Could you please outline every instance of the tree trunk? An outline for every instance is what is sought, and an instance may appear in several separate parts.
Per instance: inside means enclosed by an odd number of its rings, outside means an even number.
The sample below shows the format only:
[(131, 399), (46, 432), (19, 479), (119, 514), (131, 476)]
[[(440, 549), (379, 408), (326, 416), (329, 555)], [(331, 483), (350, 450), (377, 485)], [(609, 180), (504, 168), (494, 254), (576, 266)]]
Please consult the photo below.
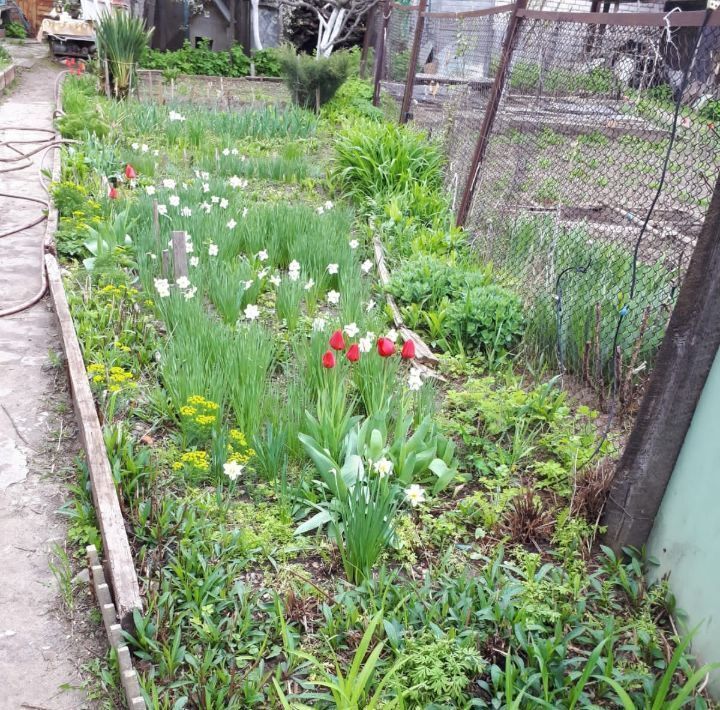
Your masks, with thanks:
[(259, 0), (251, 0), (251, 14), (252, 36), (252, 46), (253, 50), (262, 50), (263, 48), (260, 35), (259, 14)]

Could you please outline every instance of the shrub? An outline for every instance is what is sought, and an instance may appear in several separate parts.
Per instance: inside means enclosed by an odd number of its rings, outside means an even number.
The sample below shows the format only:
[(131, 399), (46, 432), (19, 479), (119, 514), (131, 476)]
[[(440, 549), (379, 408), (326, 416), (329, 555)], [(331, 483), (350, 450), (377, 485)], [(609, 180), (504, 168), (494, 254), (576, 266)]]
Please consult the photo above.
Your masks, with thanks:
[(381, 194), (385, 198), (418, 188), (425, 192), (440, 192), (442, 185), (442, 174), (443, 158), (439, 149), (429, 141), (424, 133), (405, 126), (387, 123), (375, 123), (368, 121), (358, 121), (340, 137), (336, 145), (334, 176), (343, 190), (360, 202), (366, 202)]
[(277, 77), (281, 75), (281, 65), (279, 55), (279, 51), (275, 48), (268, 48), (254, 52), (252, 59), (255, 65), (255, 70), (257, 76)]
[(27, 32), (24, 26), (20, 23), (16, 21), (10, 21), (5, 25), (6, 35), (7, 38), (23, 39), (27, 38)]
[(135, 68), (152, 35), (154, 27), (146, 31), (144, 20), (133, 17), (123, 12), (105, 15), (96, 27), (97, 42), (100, 56), (107, 60), (113, 91), (117, 99), (125, 97), (130, 89), (134, 80)]
[(12, 61), (12, 58), (8, 51), (2, 46), (0, 46), (0, 66), (8, 64)]
[(294, 103), (304, 108), (309, 108), (317, 110), (331, 99), (350, 74), (352, 63), (352, 57), (349, 53), (341, 51), (333, 53), (330, 57), (315, 57), (305, 54), (298, 54), (291, 46), (285, 46), (278, 54), (282, 76), (289, 90)]

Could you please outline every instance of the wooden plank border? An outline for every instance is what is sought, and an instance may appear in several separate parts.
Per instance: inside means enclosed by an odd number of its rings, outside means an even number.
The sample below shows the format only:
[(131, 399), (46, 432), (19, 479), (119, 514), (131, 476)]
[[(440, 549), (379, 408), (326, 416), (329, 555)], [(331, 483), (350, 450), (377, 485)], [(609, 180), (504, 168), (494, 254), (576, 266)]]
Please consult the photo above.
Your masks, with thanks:
[[(700, 27), (703, 23), (705, 16), (705, 11), (686, 11), (667, 13), (661, 12), (615, 13), (593, 12), (570, 12), (517, 9), (517, 15), (526, 19), (543, 20), (554, 22), (559, 22), (636, 27)], [(720, 26), (720, 10), (714, 10), (706, 26), (711, 27)]]
[(16, 75), (16, 65), (11, 64), (0, 72), (0, 91), (10, 86), (14, 80)]
[(116, 623), (117, 615), (104, 574), (104, 570), (100, 562), (97, 550), (94, 545), (88, 545), (86, 551), (95, 596), (100, 609), (109, 643), (117, 654), (120, 675), (128, 709), (133, 710), (146, 710), (147, 706), (142, 696), (137, 674), (133, 667), (129, 649), (125, 642), (121, 626)]
[(45, 264), (49, 289), (59, 324), (68, 370), (71, 393), (80, 435), (84, 446), (97, 519), (102, 538), (117, 615), (123, 629), (132, 628), (132, 611), (143, 609), (137, 577), (123, 518), (99, 420), (66, 296), (57, 259), (51, 254), (45, 254)]

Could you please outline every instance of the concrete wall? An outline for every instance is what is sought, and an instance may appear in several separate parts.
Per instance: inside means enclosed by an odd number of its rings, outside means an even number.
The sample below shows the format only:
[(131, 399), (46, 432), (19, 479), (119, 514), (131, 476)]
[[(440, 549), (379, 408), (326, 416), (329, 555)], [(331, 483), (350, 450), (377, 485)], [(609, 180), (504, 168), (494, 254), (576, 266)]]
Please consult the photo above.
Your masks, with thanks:
[[(715, 359), (667, 488), (648, 543), (648, 554), (660, 560), (660, 567), (652, 573), (654, 578), (668, 574), (670, 586), (677, 599), (678, 607), (688, 614), (687, 630), (702, 624), (693, 642), (693, 650), (700, 663), (720, 662), (720, 512), (717, 507), (720, 500), (720, 352)], [(711, 692), (720, 700), (720, 672), (716, 672), (712, 677)]]

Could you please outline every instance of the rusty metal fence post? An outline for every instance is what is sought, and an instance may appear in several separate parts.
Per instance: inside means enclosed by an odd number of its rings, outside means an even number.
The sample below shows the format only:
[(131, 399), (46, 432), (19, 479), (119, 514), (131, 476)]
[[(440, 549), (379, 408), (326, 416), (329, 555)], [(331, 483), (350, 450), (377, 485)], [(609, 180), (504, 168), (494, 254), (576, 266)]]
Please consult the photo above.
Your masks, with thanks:
[(405, 86), (401, 107), (399, 121), (402, 124), (406, 123), (411, 116), (410, 109), (413, 93), (416, 74), (417, 66), (425, 21), (425, 15), (427, 7), (427, 0), (420, 0), (418, 8), (413, 40), (407, 71)]
[(392, 10), (392, 0), (384, 0), (383, 5), (381, 19), (381, 27), (377, 41), (377, 47), (375, 61), (374, 91), (373, 98), (373, 105), (378, 107), (380, 98), (380, 84), (383, 77), (384, 70), (388, 27)]
[(527, 0), (517, 0), (508, 23), (496, 76), (493, 84), (473, 156), (464, 192), (458, 210), (456, 221), (457, 226), (464, 226), (469, 213), (476, 186), (480, 166), (485, 156), (490, 135), (503, 92), (522, 19), (518, 12), (526, 8)]

